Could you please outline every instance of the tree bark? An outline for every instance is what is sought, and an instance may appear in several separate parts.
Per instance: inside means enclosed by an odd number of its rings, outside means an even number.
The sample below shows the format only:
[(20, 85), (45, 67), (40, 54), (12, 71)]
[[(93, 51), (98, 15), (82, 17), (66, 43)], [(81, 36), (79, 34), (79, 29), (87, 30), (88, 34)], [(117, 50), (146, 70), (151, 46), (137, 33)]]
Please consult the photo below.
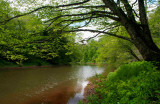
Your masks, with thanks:
[[(149, 47), (148, 44), (146, 44), (144, 40), (138, 37), (137, 38), (133, 40), (134, 45), (135, 45), (141, 54), (144, 60), (149, 61), (155, 61), (160, 62), (160, 50), (156, 49), (152, 47)], [(149, 44), (151, 44), (150, 42)]]
[(131, 48), (127, 48), (128, 52), (138, 61), (142, 61), (140, 59), (134, 52)]
[[(132, 42), (137, 48), (142, 56), (144, 60), (149, 61), (156, 61), (160, 62), (160, 50), (153, 41), (151, 37), (150, 31), (148, 34), (144, 32), (143, 31), (141, 27), (137, 24), (132, 22), (127, 23), (129, 24), (124, 24), (125, 27), (131, 37), (132, 41)], [(146, 38), (146, 36), (149, 36), (149, 38)]]

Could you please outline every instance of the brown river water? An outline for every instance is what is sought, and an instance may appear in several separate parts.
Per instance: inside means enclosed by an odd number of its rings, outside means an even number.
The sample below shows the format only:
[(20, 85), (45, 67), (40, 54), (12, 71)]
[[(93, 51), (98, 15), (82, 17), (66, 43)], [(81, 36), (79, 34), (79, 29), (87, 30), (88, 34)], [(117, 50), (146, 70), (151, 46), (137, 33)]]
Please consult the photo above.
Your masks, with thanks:
[(0, 69), (0, 104), (76, 104), (81, 100), (83, 99), (83, 95), (85, 86), (88, 84), (88, 78), (97, 75), (95, 74), (99, 74), (103, 73), (104, 69), (103, 67), (91, 66), (72, 65), (74, 66), (55, 66), (41, 67), (11, 68), (12, 69), (6, 68)]

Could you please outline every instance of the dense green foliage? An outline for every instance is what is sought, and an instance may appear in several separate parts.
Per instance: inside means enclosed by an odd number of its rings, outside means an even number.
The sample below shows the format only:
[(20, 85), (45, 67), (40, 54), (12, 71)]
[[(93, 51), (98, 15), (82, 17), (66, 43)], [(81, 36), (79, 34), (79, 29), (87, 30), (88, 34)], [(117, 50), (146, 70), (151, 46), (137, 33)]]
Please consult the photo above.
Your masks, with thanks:
[[(102, 35), (104, 36), (100, 36), (98, 41), (92, 40), (88, 41), (88, 44), (84, 45), (82, 51), (83, 56), (81, 62), (84, 63), (97, 63), (99, 65), (107, 64), (108, 66), (106, 67), (110, 68), (114, 68), (114, 69), (118, 67), (123, 64), (128, 63), (132, 61), (136, 61), (141, 59), (139, 59), (139, 54), (136, 48), (129, 42), (118, 38), (110, 37), (112, 36)], [(120, 29), (119, 27), (117, 34), (122, 35), (128, 35), (124, 28), (122, 26)], [(115, 32), (114, 29), (113, 32)]]
[(157, 43), (159, 47), (160, 45), (159, 39), (160, 37), (160, 1), (159, 4), (155, 10), (154, 9), (153, 13), (150, 14), (149, 22), (150, 26), (149, 24), (151, 32), (154, 40), (156, 44)]
[(159, 104), (160, 100), (160, 88), (159, 90), (160, 82), (160, 72), (156, 70), (156, 68), (152, 63), (143, 61), (141, 62), (135, 62), (128, 64), (123, 65), (114, 72), (112, 72), (107, 76), (109, 77), (101, 76), (103, 75), (97, 77), (101, 80), (100, 81), (95, 83), (99, 86), (95, 88), (95, 94), (88, 97), (88, 104)]
[(112, 37), (106, 36), (108, 37), (105, 37), (101, 38), (100, 43), (99, 43), (101, 47), (100, 46), (98, 50), (97, 50), (99, 54), (96, 60), (97, 62), (97, 63), (101, 64), (106, 63), (108, 64), (108, 67), (116, 68), (121, 65), (125, 63), (132, 62), (130, 61), (137, 60), (132, 56), (133, 55), (129, 52), (132, 51), (132, 47), (134, 49), (133, 45), (126, 41), (119, 39), (115, 39)]
[[(40, 13), (34, 14), (28, 15), (24, 17), (14, 19), (14, 20), (7, 23), (3, 24), (0, 25), (0, 59), (4, 65), (9, 65), (6, 63), (16, 63), (20, 65), (24, 64), (29, 65), (44, 65), (44, 63), (49, 64), (47, 63), (54, 64), (67, 64), (75, 60), (76, 55), (73, 55), (77, 53), (75, 46), (74, 48), (75, 38), (75, 34), (71, 33), (59, 33), (55, 32), (55, 30), (49, 32), (45, 31), (43, 31), (48, 25), (43, 22), (41, 18), (49, 18), (50, 14), (42, 15), (41, 13), (46, 12), (48, 11), (41, 11)], [(0, 12), (1, 20), (2, 21), (15, 15), (20, 14), (15, 8), (11, 8), (9, 2), (7, 2), (3, 0), (1, 0), (0, 6), (1, 14)], [(53, 25), (48, 29), (51, 29), (56, 28), (57, 30), (62, 27), (64, 26), (62, 25)]]
[(97, 51), (99, 47), (98, 48), (99, 43), (98, 42), (94, 40), (92, 40), (88, 41), (88, 44), (84, 45), (83, 44), (81, 51), (82, 49), (82, 53), (83, 57), (81, 59), (81, 63), (95, 63), (96, 61), (96, 57), (97, 59), (98, 55)]

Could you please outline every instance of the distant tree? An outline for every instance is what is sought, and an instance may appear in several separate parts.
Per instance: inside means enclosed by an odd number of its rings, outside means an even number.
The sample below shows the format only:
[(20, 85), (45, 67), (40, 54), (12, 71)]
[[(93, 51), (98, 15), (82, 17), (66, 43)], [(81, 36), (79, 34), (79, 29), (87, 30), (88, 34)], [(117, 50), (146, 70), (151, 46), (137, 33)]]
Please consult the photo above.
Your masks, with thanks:
[(90, 62), (91, 63), (95, 63), (96, 61), (96, 59), (98, 55), (97, 51), (99, 47), (98, 44), (98, 42), (92, 39), (93, 40), (90, 40), (87, 42), (88, 43), (84, 45), (82, 51), (83, 49), (83, 56), (81, 62), (85, 63)]

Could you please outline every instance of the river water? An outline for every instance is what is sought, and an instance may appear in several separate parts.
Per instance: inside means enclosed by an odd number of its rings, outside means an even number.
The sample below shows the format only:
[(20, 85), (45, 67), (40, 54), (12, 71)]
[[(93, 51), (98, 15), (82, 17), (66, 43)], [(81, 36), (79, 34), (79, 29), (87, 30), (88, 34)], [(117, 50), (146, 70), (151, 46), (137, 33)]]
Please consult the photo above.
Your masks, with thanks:
[(75, 65), (71, 66), (58, 66), (38, 67), (18, 68), (10, 68), (0, 69), (0, 104), (77, 104), (79, 100), (82, 100), (85, 86), (88, 84), (88, 78), (89, 78), (98, 74), (102, 73), (104, 70), (104, 68), (95, 66), (86, 66)]

